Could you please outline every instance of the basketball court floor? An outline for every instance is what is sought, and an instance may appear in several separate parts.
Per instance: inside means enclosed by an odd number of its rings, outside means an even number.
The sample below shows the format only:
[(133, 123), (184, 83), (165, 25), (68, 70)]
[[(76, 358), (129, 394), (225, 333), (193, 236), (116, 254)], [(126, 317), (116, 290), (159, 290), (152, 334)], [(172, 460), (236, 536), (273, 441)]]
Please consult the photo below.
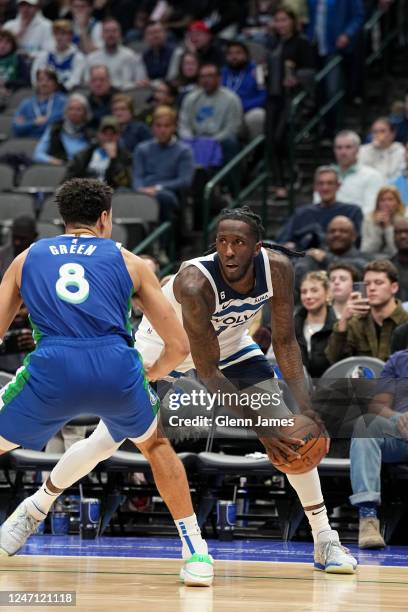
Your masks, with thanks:
[[(223, 611), (268, 612), (304, 611), (323, 612), (386, 612), (408, 610), (408, 547), (389, 547), (383, 551), (360, 551), (355, 547), (350, 547), (359, 559), (360, 565), (357, 574), (351, 576), (329, 575), (313, 570), (311, 563), (312, 545), (308, 543), (287, 543), (268, 540), (239, 540), (231, 542), (210, 541), (210, 548), (217, 560), (215, 582), (212, 588), (198, 588), (184, 587), (179, 581), (179, 541), (174, 538), (118, 538), (102, 537), (92, 541), (82, 540), (77, 536), (34, 536), (16, 557), (10, 558), (0, 557), (0, 593), (6, 591), (76, 591), (76, 610), (117, 612), (130, 609), (140, 612), (214, 612)], [(16, 606), (2, 606), (1, 610), (15, 610)], [(35, 606), (36, 610), (49, 610), (49, 607)], [(59, 605), (51, 609), (70, 609)], [(33, 609), (26, 605), (18, 608), (26, 610)]]

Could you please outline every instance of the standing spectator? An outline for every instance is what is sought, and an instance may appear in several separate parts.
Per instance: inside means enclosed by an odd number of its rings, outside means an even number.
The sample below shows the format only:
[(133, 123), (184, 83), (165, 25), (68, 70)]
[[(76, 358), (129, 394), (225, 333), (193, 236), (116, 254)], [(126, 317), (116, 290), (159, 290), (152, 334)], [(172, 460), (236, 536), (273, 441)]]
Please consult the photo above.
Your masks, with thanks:
[(386, 186), (381, 189), (378, 194), (374, 211), (370, 215), (365, 217), (362, 228), (362, 239), (361, 250), (366, 253), (373, 254), (383, 253), (390, 256), (394, 255), (396, 251), (394, 239), (394, 223), (397, 217), (405, 214), (405, 208), (398, 190), (392, 186)]
[(93, 0), (71, 0), (71, 8), (74, 31), (73, 43), (77, 45), (80, 51), (86, 55), (102, 47), (103, 43), (102, 34), (102, 24), (92, 16), (93, 6)]
[(146, 27), (144, 37), (146, 48), (142, 56), (148, 79), (152, 80), (161, 79), (166, 79), (168, 72), (172, 56), (175, 48), (174, 44), (169, 42), (165, 28), (160, 22), (149, 22)]
[(369, 356), (378, 358), (385, 361), (390, 356), (390, 344), (392, 334), (396, 327), (408, 321), (408, 314), (396, 300), (399, 287), (397, 270), (393, 264), (386, 260), (377, 260), (368, 264), (365, 269), (363, 279), (367, 292), (367, 299), (361, 297), (360, 293), (353, 292), (339, 320), (335, 325), (327, 346), (326, 354), (331, 364), (351, 356)]
[(399, 176), (394, 179), (390, 181), (390, 184), (395, 186), (399, 190), (400, 194), (405, 206), (408, 206), (408, 141), (405, 147), (405, 168)]
[[(340, 182), (340, 186), (337, 195), (338, 201), (356, 204), (360, 206), (364, 215), (371, 213), (375, 205), (378, 192), (385, 183), (383, 176), (375, 169), (358, 162), (358, 156), (361, 140), (356, 132), (349, 130), (345, 130), (338, 133), (335, 139), (334, 146), (334, 153), (337, 164), (337, 169)], [(315, 202), (320, 200), (316, 196)]]
[(103, 22), (102, 36), (104, 44), (102, 48), (91, 53), (87, 56), (85, 64), (85, 79), (87, 79), (90, 67), (103, 65), (107, 67), (111, 76), (112, 82), (114, 87), (123, 91), (131, 89), (139, 84), (143, 84), (146, 80), (146, 72), (140, 56), (121, 44), (121, 32), (119, 23), (113, 19), (109, 18)]
[(0, 105), (5, 104), (10, 94), (19, 88), (30, 86), (29, 69), (27, 64), (23, 57), (18, 52), (18, 47), (16, 38), (12, 32), (4, 29), (0, 29)]
[(200, 64), (215, 64), (219, 69), (224, 64), (225, 60), (224, 54), (219, 44), (214, 38), (208, 25), (202, 21), (193, 21), (189, 26), (186, 34), (185, 43), (176, 49), (173, 55), (169, 69), (168, 78), (172, 79), (176, 77), (179, 70), (180, 58), (186, 50), (192, 51), (198, 56)]
[(244, 123), (250, 141), (264, 132), (266, 95), (266, 91), (264, 87), (259, 85), (257, 80), (255, 63), (250, 61), (250, 56), (248, 48), (244, 43), (238, 41), (228, 42), (228, 49), (226, 55), (226, 62), (221, 72), (223, 85), (238, 95), (241, 101), (244, 114)]
[(242, 107), (241, 102), (237, 95), (221, 85), (219, 68), (214, 64), (205, 64), (200, 67), (199, 74), (199, 88), (186, 96), (181, 107), (179, 118), (179, 136), (184, 139), (205, 138), (213, 139), (221, 143), (225, 163), (233, 158), (239, 151), (239, 145), (238, 136), (243, 124), (242, 117)]
[(19, 49), (31, 57), (35, 57), (39, 51), (47, 48), (52, 38), (52, 25), (50, 21), (44, 17), (39, 9), (39, 0), (18, 0), (18, 13), (16, 18), (6, 22), (3, 27), (13, 33), (17, 38)]
[(397, 252), (391, 259), (391, 261), (398, 271), (399, 277), (399, 290), (397, 296), (403, 303), (408, 302), (408, 219), (404, 217), (400, 217), (395, 220), (394, 227), (394, 240)]
[(361, 278), (356, 268), (348, 262), (338, 261), (329, 266), (328, 270), (331, 305), (335, 313), (337, 319), (340, 319), (343, 314), (347, 303), (353, 291), (353, 282), (357, 282)]
[(178, 91), (178, 106), (180, 106), (185, 96), (198, 86), (198, 76), (200, 64), (197, 55), (187, 50), (182, 56), (180, 62), (179, 72), (173, 83)]
[(97, 142), (91, 145), (76, 155), (71, 161), (68, 166), (64, 181), (74, 178), (96, 178), (101, 181), (104, 181), (114, 189), (123, 188), (130, 188), (132, 181), (132, 173), (131, 169), (132, 157), (130, 153), (119, 144), (120, 136), (120, 128), (117, 119), (113, 117), (107, 116), (102, 118), (97, 137)]
[(287, 137), (290, 105), (292, 97), (298, 92), (301, 85), (306, 85), (311, 81), (315, 71), (316, 65), (315, 53), (308, 39), (300, 34), (298, 28), (297, 16), (292, 10), (284, 6), (279, 6), (273, 14), (273, 23), (274, 34), (268, 39), (266, 44), (269, 50), (267, 58), (267, 68), (268, 72), (267, 87), (268, 97), (267, 101), (266, 130), (267, 143), (271, 150), (272, 169), (275, 183), (277, 187), (276, 198), (287, 198), (287, 190), (284, 184), (285, 164), (287, 157)]
[(34, 87), (36, 82), (35, 77), (38, 69), (43, 68), (50, 68), (56, 73), (60, 84), (69, 91), (81, 83), (85, 57), (72, 42), (73, 34), (72, 22), (65, 20), (58, 20), (53, 23), (53, 31), (55, 42), (55, 50), (40, 52), (32, 64), (31, 75), (31, 80)]
[(363, 216), (360, 208), (353, 204), (348, 204), (338, 201), (336, 197), (339, 186), (338, 176), (335, 168), (331, 166), (322, 166), (316, 169), (314, 180), (314, 189), (319, 195), (320, 203), (301, 207), (291, 216), (277, 237), (277, 242), (297, 244), (301, 248), (308, 248), (312, 246), (322, 246), (322, 234), (334, 218), (340, 215), (347, 217), (353, 222), (356, 231), (359, 236)]
[(48, 69), (39, 69), (36, 76), (37, 82), (36, 90), (34, 95), (24, 99), (18, 107), (14, 115), (12, 124), (14, 135), (20, 137), (40, 138), (48, 126), (61, 119), (63, 114), (66, 98), (63, 94), (58, 92), (58, 81), (54, 72)]
[[(180, 199), (183, 192), (190, 187), (193, 178), (194, 168), (193, 159), (189, 147), (179, 141), (175, 136), (177, 124), (177, 115), (173, 109), (163, 106), (159, 106), (154, 113), (152, 126), (154, 139), (140, 144), (136, 148), (133, 155), (133, 189), (155, 197), (158, 201), (160, 209), (159, 216), (160, 223), (169, 220), (173, 220), (176, 212), (180, 206)], [(162, 246), (166, 247), (166, 241), (162, 241)]]
[[(316, 43), (320, 66), (326, 66), (338, 53), (352, 57), (354, 62), (359, 62), (355, 52), (355, 43), (364, 23), (364, 11), (363, 0), (308, 0), (309, 16), (309, 22), (305, 29), (310, 41)], [(324, 81), (326, 100), (331, 99), (341, 88), (343, 76), (342, 71), (342, 66), (338, 65), (335, 69), (331, 70)], [(326, 124), (326, 134), (329, 138), (333, 137), (337, 126), (337, 108), (328, 114)]]
[(400, 121), (395, 126), (396, 130), (396, 134), (395, 139), (396, 141), (406, 145), (408, 144), (408, 90), (405, 94), (404, 103), (404, 112), (403, 116)]
[(97, 66), (91, 66), (89, 73), (89, 91), (88, 100), (91, 110), (92, 117), (89, 126), (96, 130), (98, 127), (102, 118), (107, 115), (111, 114), (111, 104), (113, 96), (118, 92), (112, 85), (108, 68), (104, 65), (99, 65)]
[(64, 111), (64, 118), (54, 123), (47, 128), (38, 143), (34, 151), (33, 158), (33, 162), (49, 164), (56, 166), (62, 165), (73, 158), (78, 153), (84, 149), (90, 144), (91, 136), (86, 126), (90, 118), (90, 110), (87, 100), (82, 94), (74, 93), (68, 99)]
[(401, 174), (405, 167), (405, 152), (404, 147), (401, 143), (395, 142), (395, 129), (389, 119), (385, 117), (377, 119), (373, 124), (372, 129), (373, 141), (360, 147), (358, 159), (360, 163), (371, 166), (380, 172), (385, 180), (395, 178)]
[(296, 337), (301, 351), (303, 363), (313, 379), (321, 376), (330, 364), (325, 354), (327, 343), (332, 331), (333, 326), (336, 321), (336, 316), (333, 309), (329, 304), (329, 284), (327, 273), (322, 271), (308, 273), (301, 282), (300, 293), (302, 306), (297, 312), (294, 320)]
[(135, 147), (142, 142), (151, 139), (151, 133), (146, 124), (135, 120), (134, 113), (134, 107), (132, 98), (128, 95), (124, 94), (116, 94), (112, 100), (112, 114), (118, 121), (121, 133), (120, 144), (130, 152), (133, 153)]

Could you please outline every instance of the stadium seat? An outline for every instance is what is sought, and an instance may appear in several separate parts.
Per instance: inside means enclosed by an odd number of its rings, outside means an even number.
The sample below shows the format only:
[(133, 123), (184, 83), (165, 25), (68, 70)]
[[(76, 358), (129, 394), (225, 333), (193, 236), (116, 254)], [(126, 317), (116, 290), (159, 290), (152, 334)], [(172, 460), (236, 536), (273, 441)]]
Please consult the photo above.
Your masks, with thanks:
[(382, 360), (373, 357), (359, 356), (355, 356), (340, 361), (334, 364), (324, 372), (321, 378), (323, 379), (354, 378), (362, 378), (367, 379), (378, 378), (385, 364)]
[(12, 136), (12, 121), (10, 116), (5, 115), (1, 114), (3, 115), (0, 115), (0, 141), (4, 141)]
[(136, 88), (126, 91), (127, 95), (131, 96), (135, 109), (140, 110), (146, 103), (152, 95), (153, 91), (151, 88)]
[(112, 226), (112, 240), (121, 244), (126, 248), (127, 248), (128, 239), (127, 230), (126, 226), (117, 224), (118, 223), (113, 223)]
[(112, 199), (113, 218), (114, 223), (126, 226), (128, 239), (127, 240), (128, 248), (131, 250), (135, 248), (137, 244), (147, 236), (150, 228), (149, 224), (157, 223), (159, 214), (159, 206), (156, 199), (145, 194), (137, 193), (115, 193)]
[(61, 225), (63, 224), (62, 220), (60, 216), (54, 196), (51, 196), (45, 200), (39, 214), (39, 220), (42, 222), (55, 223), (53, 224)]
[(34, 95), (34, 89), (28, 88), (20, 88), (11, 94), (8, 100), (7, 106), (3, 111), (3, 113), (9, 115), (13, 115), (21, 101), (25, 99)]
[(9, 165), (0, 163), (0, 191), (8, 191), (14, 188), (14, 172)]
[(55, 188), (59, 186), (65, 175), (66, 169), (64, 166), (55, 166), (43, 164), (36, 164), (28, 168), (21, 177), (20, 187)]
[(35, 148), (39, 140), (28, 138), (11, 138), (0, 144), (0, 155), (9, 154), (24, 154), (31, 159)]
[(7, 372), (0, 371), (0, 388), (1, 388), (7, 384), (13, 379), (13, 375)]
[(0, 223), (3, 225), (7, 225), (11, 224), (12, 220), (21, 215), (25, 215), (34, 216), (33, 204), (32, 199), (30, 196), (24, 194), (8, 193), (0, 193)]
[(52, 223), (44, 222), (37, 223), (38, 239), (49, 238), (57, 236), (64, 233), (64, 229), (63, 225), (57, 225)]

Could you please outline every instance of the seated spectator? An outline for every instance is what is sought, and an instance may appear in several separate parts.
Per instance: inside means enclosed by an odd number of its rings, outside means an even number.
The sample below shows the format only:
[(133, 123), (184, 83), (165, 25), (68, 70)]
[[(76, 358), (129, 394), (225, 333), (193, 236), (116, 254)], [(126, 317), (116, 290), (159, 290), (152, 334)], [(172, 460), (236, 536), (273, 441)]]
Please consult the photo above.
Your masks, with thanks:
[(132, 153), (135, 147), (142, 142), (151, 138), (151, 133), (146, 124), (135, 120), (134, 115), (134, 107), (132, 98), (128, 95), (124, 94), (116, 94), (112, 99), (112, 115), (117, 119), (121, 131), (120, 144)]
[(112, 113), (111, 104), (113, 96), (117, 93), (117, 89), (112, 86), (110, 75), (108, 68), (102, 64), (98, 66), (91, 66), (89, 73), (89, 89), (88, 100), (91, 111), (91, 120), (89, 124), (92, 129), (97, 129), (103, 117)]
[(359, 236), (363, 216), (360, 207), (353, 204), (344, 203), (337, 200), (337, 192), (339, 188), (339, 182), (336, 169), (331, 166), (322, 166), (316, 169), (314, 180), (314, 188), (321, 200), (319, 204), (303, 206), (297, 209), (277, 236), (277, 241), (281, 243), (289, 243), (293, 246), (297, 246), (304, 249), (313, 246), (321, 247), (323, 241), (321, 236), (332, 220), (339, 215), (347, 217), (353, 222), (356, 231)]
[(400, 143), (395, 141), (395, 130), (388, 118), (379, 118), (373, 123), (371, 132), (373, 136), (372, 142), (361, 146), (359, 152), (358, 159), (361, 164), (367, 165), (377, 170), (381, 173), (385, 180), (390, 180), (395, 178), (401, 174), (405, 167), (405, 157), (404, 146)]
[(17, 370), (22, 366), (27, 355), (29, 353), (35, 349), (35, 343), (33, 337), (33, 331), (31, 327), (28, 310), (23, 304), (16, 316), (10, 325), (8, 331), (4, 334), (2, 343), (0, 346), (0, 371), (4, 371), (12, 374), (16, 374)]
[(400, 121), (395, 125), (396, 131), (395, 140), (403, 144), (404, 145), (408, 145), (408, 90), (405, 94), (404, 103), (404, 110), (403, 115)]
[(42, 50), (48, 47), (52, 38), (52, 23), (42, 15), (39, 0), (18, 0), (18, 12), (16, 18), (6, 22), (3, 27), (15, 35), (18, 43), (19, 49), (29, 56), (34, 57)]
[(144, 40), (146, 48), (142, 55), (143, 61), (148, 79), (152, 80), (161, 79), (166, 79), (168, 73), (171, 60), (175, 47), (173, 43), (169, 42), (166, 30), (161, 22), (151, 22), (147, 24), (144, 34)]
[(241, 101), (237, 95), (221, 85), (220, 72), (216, 64), (203, 64), (199, 71), (199, 88), (186, 96), (180, 110), (178, 132), (181, 139), (188, 139), (205, 138), (214, 140), (220, 143), (223, 151), (224, 162), (230, 161), (238, 152), (240, 147), (238, 137), (243, 124)]
[[(193, 158), (189, 147), (177, 140), (175, 136), (177, 124), (177, 117), (175, 111), (169, 107), (161, 106), (155, 109), (152, 128), (154, 139), (140, 144), (135, 148), (133, 156), (133, 189), (155, 197), (159, 203), (159, 223), (169, 220), (173, 220), (176, 212), (180, 206), (180, 197), (183, 191), (189, 188), (192, 182), (194, 170)], [(167, 246), (164, 241), (161, 246)]]
[(405, 146), (405, 162), (406, 166), (402, 173), (394, 179), (390, 181), (390, 184), (396, 187), (399, 191), (403, 202), (405, 206), (408, 206), (408, 142)]
[(69, 162), (64, 181), (73, 178), (95, 178), (101, 181), (104, 181), (114, 189), (123, 188), (130, 188), (132, 181), (132, 172), (131, 168), (132, 158), (131, 154), (119, 144), (120, 136), (120, 129), (118, 121), (115, 117), (107, 116), (102, 118), (100, 126), (97, 134), (97, 141), (79, 153)]
[(395, 220), (394, 227), (394, 240), (397, 252), (391, 259), (391, 261), (398, 271), (399, 277), (399, 290), (397, 296), (403, 303), (408, 302), (408, 219), (404, 217), (400, 217)]
[(259, 135), (264, 133), (265, 115), (266, 91), (264, 87), (258, 84), (256, 74), (256, 67), (255, 63), (250, 61), (250, 56), (248, 48), (245, 44), (238, 41), (228, 42), (228, 49), (226, 55), (226, 63), (221, 71), (222, 79), (222, 84), (228, 89), (236, 93), (241, 101), (244, 114), (244, 122), (248, 138), (251, 140)]
[(62, 20), (72, 20), (71, 4), (71, 0), (50, 0), (43, 3), (42, 11), (45, 17), (51, 21)]
[(382, 463), (406, 463), (408, 459), (407, 429), (408, 425), (407, 403), (408, 351), (406, 349), (393, 354), (385, 364), (376, 388), (376, 393), (370, 405), (370, 412), (356, 421), (351, 442), (350, 455), (350, 468), (352, 492), (350, 503), (359, 509), (359, 533), (358, 544), (360, 548), (385, 548), (385, 542), (380, 532), (378, 513), (381, 503), (381, 471)]
[[(356, 204), (360, 206), (364, 215), (371, 213), (374, 208), (378, 192), (385, 183), (385, 179), (378, 171), (371, 167), (358, 162), (358, 154), (361, 143), (361, 139), (356, 132), (349, 130), (345, 130), (338, 133), (335, 139), (334, 146), (334, 153), (337, 164), (337, 168), (340, 185), (337, 194), (338, 201)], [(315, 194), (314, 202), (319, 202), (319, 197)]]
[(61, 120), (63, 113), (66, 100), (66, 96), (58, 91), (59, 84), (55, 73), (48, 69), (39, 69), (36, 76), (37, 84), (35, 90), (35, 95), (28, 97), (21, 101), (13, 117), (12, 127), (14, 135), (18, 137), (25, 137), (40, 138), (47, 128), (55, 122)]
[(138, 43), (143, 41), (145, 29), (149, 21), (149, 11), (145, 7), (141, 6), (135, 10), (132, 27), (125, 33), (125, 44), (131, 46), (134, 42)]
[(173, 83), (178, 91), (178, 106), (180, 106), (185, 96), (197, 87), (198, 85), (199, 60), (196, 54), (192, 52), (186, 51), (182, 56), (180, 62), (179, 72)]
[(92, 16), (93, 8), (93, 0), (71, 0), (71, 8), (74, 32), (73, 43), (76, 44), (81, 52), (86, 55), (103, 46), (102, 31), (102, 24)]
[(342, 216), (336, 216), (329, 224), (325, 236), (325, 244), (320, 248), (314, 248), (307, 250), (306, 255), (307, 256), (295, 263), (295, 288), (298, 292), (301, 278), (309, 272), (321, 270), (327, 270), (334, 262), (347, 263), (355, 267), (358, 272), (362, 273), (364, 268), (370, 259), (367, 255), (362, 254), (356, 246), (357, 236), (353, 223), (349, 218)]
[(394, 239), (394, 224), (396, 217), (405, 215), (405, 207), (398, 191), (394, 186), (385, 186), (378, 193), (374, 212), (364, 218), (362, 228), (362, 237), (361, 250), (366, 253), (373, 254), (383, 253), (390, 256), (394, 255), (396, 251)]
[(267, 101), (266, 134), (267, 141), (272, 149), (271, 152), (272, 170), (276, 187), (277, 185), (276, 198), (287, 198), (287, 190), (284, 184), (285, 162), (288, 156), (287, 143), (288, 124), (291, 99), (299, 92), (300, 86), (306, 86), (311, 83), (316, 69), (316, 59), (314, 49), (306, 37), (300, 34), (298, 27), (297, 15), (289, 7), (280, 5), (274, 10), (272, 24), (273, 34), (267, 38), (266, 45), (269, 51), (267, 58), (267, 89), (268, 97)]
[(326, 272), (321, 271), (308, 273), (303, 279), (300, 286), (301, 307), (295, 315), (294, 321), (296, 337), (301, 351), (303, 363), (313, 379), (321, 376), (330, 364), (325, 354), (326, 345), (331, 334), (333, 326), (336, 321), (336, 316), (333, 309), (329, 304), (329, 282)]
[(180, 59), (186, 50), (193, 52), (198, 56), (200, 64), (214, 64), (220, 69), (225, 61), (225, 57), (218, 40), (214, 38), (209, 26), (204, 21), (193, 21), (189, 26), (185, 38), (185, 43), (177, 48), (174, 53), (169, 67), (168, 78), (175, 79), (179, 71)]
[(159, 106), (167, 106), (175, 108), (178, 94), (176, 86), (168, 81), (157, 81), (154, 86), (152, 97), (136, 116), (137, 120), (144, 122), (147, 126), (151, 127), (153, 120), (154, 111)]
[(335, 313), (337, 319), (340, 319), (345, 309), (347, 303), (353, 291), (353, 283), (359, 281), (361, 278), (357, 269), (351, 264), (340, 260), (330, 265), (328, 269), (329, 285), (331, 301), (331, 305)]
[(67, 20), (58, 20), (53, 23), (53, 30), (55, 41), (55, 49), (47, 51), (40, 52), (32, 64), (31, 75), (31, 80), (34, 87), (36, 83), (35, 76), (39, 68), (48, 68), (53, 70), (57, 75), (60, 84), (68, 91), (78, 86), (81, 82), (85, 58), (84, 56), (72, 42), (73, 34), (73, 29), (72, 22)]
[(64, 115), (63, 119), (54, 123), (46, 129), (35, 149), (33, 155), (33, 162), (38, 163), (50, 164), (56, 166), (60, 166), (73, 159), (75, 155), (90, 145), (91, 135), (88, 130), (87, 126), (90, 116), (90, 111), (88, 103), (86, 99), (82, 94), (74, 93), (68, 99), (64, 111)]
[(33, 217), (22, 215), (13, 220), (11, 227), (10, 238), (3, 246), (0, 246), (0, 280), (2, 279), (6, 271), (14, 259), (16, 257), (25, 250), (36, 240), (38, 235), (35, 220)]
[(130, 49), (121, 44), (121, 31), (119, 23), (113, 19), (109, 18), (103, 22), (102, 37), (103, 35), (103, 47), (91, 53), (86, 57), (85, 64), (85, 81), (89, 76), (90, 67), (103, 65), (107, 67), (111, 76), (113, 86), (122, 91), (131, 89), (138, 85), (142, 85), (146, 83), (146, 71), (140, 56)]
[(368, 264), (364, 270), (363, 280), (367, 290), (367, 298), (363, 298), (360, 293), (353, 292), (339, 320), (335, 325), (326, 350), (326, 356), (331, 364), (351, 356), (367, 356), (376, 357), (385, 361), (389, 357), (391, 349), (390, 345), (392, 333), (397, 326), (408, 321), (408, 314), (396, 299), (398, 291), (398, 272), (394, 265), (386, 260), (377, 260)]
[(30, 87), (30, 78), (28, 65), (24, 59), (18, 52), (18, 47), (16, 37), (9, 31), (4, 29), (0, 29), (0, 105), (6, 104), (8, 96), (14, 91), (22, 87)]

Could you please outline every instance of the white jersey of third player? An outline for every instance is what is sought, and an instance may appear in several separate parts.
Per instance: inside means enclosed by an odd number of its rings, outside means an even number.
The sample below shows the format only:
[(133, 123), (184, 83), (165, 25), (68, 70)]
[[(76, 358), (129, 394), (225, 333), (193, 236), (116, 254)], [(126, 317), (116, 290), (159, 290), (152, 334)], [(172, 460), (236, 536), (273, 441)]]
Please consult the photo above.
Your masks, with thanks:
[[(215, 300), (215, 309), (211, 316), (211, 322), (217, 335), (220, 349), (220, 360), (219, 365), (221, 369), (245, 360), (256, 355), (264, 355), (259, 347), (252, 339), (248, 332), (253, 319), (264, 303), (272, 297), (273, 293), (269, 260), (266, 250), (262, 248), (254, 260), (255, 285), (252, 291), (246, 294), (240, 294), (233, 290), (224, 280), (220, 270), (219, 259), (217, 253), (186, 261), (181, 265), (180, 270), (191, 265), (196, 266), (209, 281), (214, 292)], [(136, 334), (136, 340), (135, 345), (145, 362), (151, 364), (158, 358), (163, 347), (163, 341), (151, 325), (148, 319), (144, 316)], [(182, 321), (182, 310), (174, 295), (173, 287), (175, 276), (163, 287), (163, 292), (174, 308), (180, 321)], [(178, 372), (182, 373), (194, 368), (191, 354), (177, 368)]]

